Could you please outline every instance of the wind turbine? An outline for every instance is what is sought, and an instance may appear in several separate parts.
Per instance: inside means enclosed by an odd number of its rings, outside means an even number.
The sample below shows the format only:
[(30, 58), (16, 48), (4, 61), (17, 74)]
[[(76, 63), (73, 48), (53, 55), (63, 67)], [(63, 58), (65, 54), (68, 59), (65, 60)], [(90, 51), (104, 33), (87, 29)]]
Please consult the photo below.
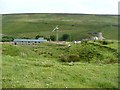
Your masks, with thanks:
[(58, 34), (59, 26), (57, 25), (53, 30), (52, 32), (56, 31), (56, 40), (58, 43)]

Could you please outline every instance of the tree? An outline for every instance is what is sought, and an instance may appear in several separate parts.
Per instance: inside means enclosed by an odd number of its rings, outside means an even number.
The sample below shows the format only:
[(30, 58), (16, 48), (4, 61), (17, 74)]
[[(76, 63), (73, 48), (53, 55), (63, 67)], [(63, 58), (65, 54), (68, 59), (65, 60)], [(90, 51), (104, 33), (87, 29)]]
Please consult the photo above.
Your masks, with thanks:
[(21, 39), (31, 39), (28, 37), (21, 37)]
[(2, 42), (10, 42), (14, 40), (14, 38), (10, 36), (3, 36), (2, 38)]
[(68, 40), (70, 36), (69, 34), (63, 34), (61, 40), (64, 41)]
[(56, 38), (55, 35), (51, 35), (50, 38), (50, 40), (55, 41)]
[(34, 38), (37, 39), (41, 37), (44, 37), (42, 36), (38, 35)]

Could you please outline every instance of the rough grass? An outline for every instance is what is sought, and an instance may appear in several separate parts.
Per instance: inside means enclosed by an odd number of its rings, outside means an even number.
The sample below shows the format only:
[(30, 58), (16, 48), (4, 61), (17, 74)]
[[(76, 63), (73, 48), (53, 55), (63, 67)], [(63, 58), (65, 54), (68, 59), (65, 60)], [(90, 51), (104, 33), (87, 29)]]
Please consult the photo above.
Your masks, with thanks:
[[(59, 62), (58, 58), (60, 54), (63, 54), (68, 51), (68, 47), (63, 45), (51, 44), (43, 43), (45, 44), (35, 45), (11, 45), (3, 44), (3, 50), (2, 55), (3, 53), (2, 60), (2, 84), (3, 88), (118, 88), (118, 63), (103, 64), (99, 63), (98, 64), (94, 63), (76, 62), (72, 63), (72, 64), (68, 62)], [(110, 48), (112, 48), (111, 44), (107, 46)], [(95, 42), (89, 42), (97, 44)], [(25, 53), (23, 54), (21, 56), (21, 53)], [(116, 46), (118, 45), (114, 45), (112, 46)]]
[(4, 55), (3, 58), (3, 66), (2, 70), (3, 70), (2, 74), (3, 74), (2, 82), (3, 88), (118, 88), (118, 64), (95, 64), (79, 63), (81, 62), (74, 63), (73, 67), (68, 64), (62, 64), (58, 62), (54, 59), (42, 57), (38, 58), (30, 58), (26, 59), (15, 56), (15, 57), (7, 55)]

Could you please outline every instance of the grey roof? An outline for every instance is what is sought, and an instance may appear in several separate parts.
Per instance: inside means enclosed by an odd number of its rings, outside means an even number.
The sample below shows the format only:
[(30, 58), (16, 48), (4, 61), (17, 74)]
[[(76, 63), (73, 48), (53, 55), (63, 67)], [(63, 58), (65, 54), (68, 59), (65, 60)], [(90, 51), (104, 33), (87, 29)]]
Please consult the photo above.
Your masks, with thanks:
[(14, 42), (23, 42), (21, 41), (25, 42), (29, 42), (27, 41), (34, 42), (44, 42), (48, 40), (41, 38), (38, 39), (14, 39)]

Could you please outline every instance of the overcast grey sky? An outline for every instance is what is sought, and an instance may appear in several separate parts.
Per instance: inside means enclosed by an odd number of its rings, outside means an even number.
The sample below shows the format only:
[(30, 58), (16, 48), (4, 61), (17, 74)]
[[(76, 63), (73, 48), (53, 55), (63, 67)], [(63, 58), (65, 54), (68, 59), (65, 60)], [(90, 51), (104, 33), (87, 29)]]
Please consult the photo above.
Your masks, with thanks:
[(4, 14), (5, 13), (78, 13), (95, 14), (118, 14), (118, 4), (119, 0), (0, 0), (0, 13)]

